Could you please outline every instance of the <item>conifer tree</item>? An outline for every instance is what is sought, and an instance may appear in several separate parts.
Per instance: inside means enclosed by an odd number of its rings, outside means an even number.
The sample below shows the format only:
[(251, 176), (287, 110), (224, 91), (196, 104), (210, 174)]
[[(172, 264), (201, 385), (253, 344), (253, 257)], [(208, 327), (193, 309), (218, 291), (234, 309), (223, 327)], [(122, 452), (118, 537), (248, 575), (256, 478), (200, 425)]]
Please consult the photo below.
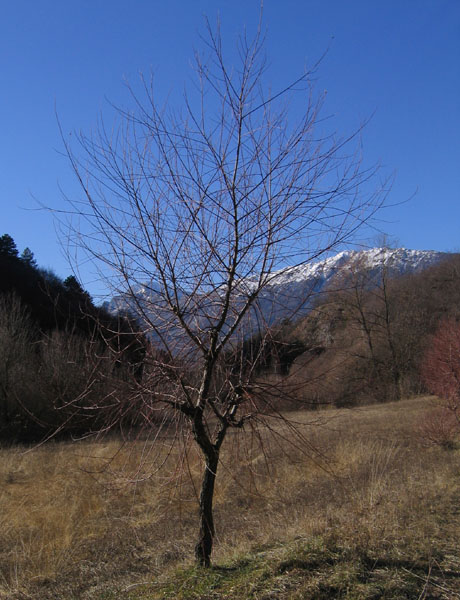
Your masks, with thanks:
[(29, 247), (26, 247), (23, 251), (20, 257), (23, 262), (27, 265), (33, 268), (37, 268), (37, 263), (32, 252)]
[(88, 292), (86, 292), (74, 275), (70, 275), (64, 280), (63, 284), (67, 291), (76, 295), (89, 296)]
[(71, 275), (65, 279), (63, 283), (64, 287), (69, 294), (79, 303), (83, 302), (84, 304), (88, 303), (91, 304), (92, 302), (90, 294), (82, 287), (80, 283), (75, 276)]
[(12, 258), (18, 258), (18, 251), (15, 243), (13, 238), (9, 234), (5, 233), (0, 238), (0, 256), (4, 256)]

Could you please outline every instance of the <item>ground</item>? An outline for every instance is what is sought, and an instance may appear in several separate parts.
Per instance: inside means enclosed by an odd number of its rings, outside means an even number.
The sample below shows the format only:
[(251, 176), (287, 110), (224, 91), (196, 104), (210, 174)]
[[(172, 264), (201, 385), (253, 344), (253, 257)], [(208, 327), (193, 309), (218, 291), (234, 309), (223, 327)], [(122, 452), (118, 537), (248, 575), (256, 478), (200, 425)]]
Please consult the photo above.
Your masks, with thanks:
[(128, 600), (187, 599), (278, 600), (343, 598), (352, 599), (447, 599), (460, 598), (460, 521), (460, 450), (455, 444), (448, 448), (427, 444), (422, 433), (435, 399), (424, 397), (368, 407), (289, 414), (304, 434), (304, 446), (277, 423), (275, 437), (264, 434), (263, 452), (250, 434), (228, 439), (219, 473), (215, 504), (217, 533), (213, 567), (209, 570), (194, 568), (192, 558), (197, 526), (196, 485), (201, 469), (197, 454), (165, 439), (152, 448), (146, 440), (120, 445), (119, 441), (47, 444), (37, 448), (2, 448), (0, 454), (2, 542), (0, 548), (0, 598), (9, 600), (48, 599)]

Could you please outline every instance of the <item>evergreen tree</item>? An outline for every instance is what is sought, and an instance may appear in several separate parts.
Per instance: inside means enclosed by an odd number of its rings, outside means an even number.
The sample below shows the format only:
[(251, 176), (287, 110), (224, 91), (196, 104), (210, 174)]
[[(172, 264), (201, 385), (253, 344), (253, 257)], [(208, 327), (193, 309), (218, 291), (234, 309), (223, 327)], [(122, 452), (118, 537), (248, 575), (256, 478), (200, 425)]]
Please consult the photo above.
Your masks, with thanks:
[(75, 276), (71, 275), (64, 280), (64, 286), (66, 290), (72, 293), (78, 294), (82, 294), (85, 292), (84, 291), (81, 285), (78, 281)]
[(23, 251), (20, 257), (21, 259), (24, 263), (32, 268), (37, 268), (37, 263), (32, 252), (29, 247), (26, 247)]
[(75, 276), (71, 275), (66, 278), (63, 283), (64, 287), (72, 296), (80, 301), (82, 300), (91, 302), (91, 297), (89, 293), (83, 288)]
[(18, 251), (15, 243), (13, 238), (9, 234), (5, 233), (0, 238), (0, 256), (5, 256), (11, 258), (18, 258)]

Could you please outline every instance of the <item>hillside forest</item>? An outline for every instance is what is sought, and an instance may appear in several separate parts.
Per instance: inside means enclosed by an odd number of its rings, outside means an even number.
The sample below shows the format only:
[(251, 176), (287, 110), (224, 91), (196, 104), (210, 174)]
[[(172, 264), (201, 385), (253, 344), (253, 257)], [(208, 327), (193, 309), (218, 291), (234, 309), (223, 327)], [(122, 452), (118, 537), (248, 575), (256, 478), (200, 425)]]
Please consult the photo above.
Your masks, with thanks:
[[(5, 233), (0, 239), (0, 343), (2, 358), (0, 365), (0, 435), (3, 442), (36, 442), (51, 436), (81, 436), (113, 430), (130, 431), (146, 426), (142, 416), (142, 380), (149, 377), (149, 357), (162, 351), (146, 339), (132, 315), (115, 315), (96, 305), (74, 276), (62, 280), (51, 271), (38, 266), (29, 247), (20, 254), (12, 237)], [(377, 273), (358, 266), (335, 278), (333, 284), (319, 294), (310, 313), (305, 317), (273, 326), (268, 336), (263, 332), (244, 342), (243, 354), (248, 361), (257, 353), (256, 385), (269, 384), (273, 394), (272, 405), (276, 410), (350, 406), (393, 401), (430, 391), (426, 353), (433, 347), (433, 337), (443, 323), (455, 323), (460, 316), (460, 255), (452, 254), (447, 259), (418, 273), (396, 277), (384, 268)]]
[(50, 270), (38, 267), (31, 250), (27, 247), (20, 255), (12, 237), (5, 233), (0, 239), (0, 345), (1, 349), (0, 372), (0, 440), (11, 442), (26, 442), (42, 440), (51, 434), (59, 436), (83, 435), (100, 428), (102, 415), (106, 415), (111, 391), (115, 389), (121, 396), (131, 377), (139, 377), (145, 350), (145, 341), (132, 321), (122, 315), (114, 316), (94, 304), (90, 296), (72, 275), (63, 280)]

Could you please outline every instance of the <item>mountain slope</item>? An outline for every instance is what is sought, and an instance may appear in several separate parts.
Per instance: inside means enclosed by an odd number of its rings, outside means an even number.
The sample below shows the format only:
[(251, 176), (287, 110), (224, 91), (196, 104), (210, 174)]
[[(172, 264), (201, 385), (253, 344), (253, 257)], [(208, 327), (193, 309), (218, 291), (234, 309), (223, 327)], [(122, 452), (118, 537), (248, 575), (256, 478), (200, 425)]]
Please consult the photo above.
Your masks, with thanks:
[[(447, 257), (447, 253), (404, 249), (375, 248), (364, 251), (344, 251), (321, 261), (284, 269), (273, 274), (268, 284), (259, 295), (253, 314), (251, 321), (263, 326), (268, 326), (285, 319), (298, 318), (308, 313), (312, 302), (320, 292), (327, 290), (338, 277), (346, 277), (359, 270), (365, 270), (369, 275), (369, 279), (386, 269), (388, 275), (392, 277), (419, 272)], [(160, 326), (164, 323), (170, 335), (174, 335), (174, 320), (167, 313), (166, 304), (158, 284), (153, 281), (135, 290), (135, 295), (120, 295), (113, 298), (108, 307), (112, 313), (129, 312), (139, 315), (144, 313), (155, 326)], [(241, 294), (235, 294), (235, 298), (247, 296), (255, 286), (251, 279), (240, 281)], [(193, 305), (200, 304), (200, 297), (194, 299)]]

